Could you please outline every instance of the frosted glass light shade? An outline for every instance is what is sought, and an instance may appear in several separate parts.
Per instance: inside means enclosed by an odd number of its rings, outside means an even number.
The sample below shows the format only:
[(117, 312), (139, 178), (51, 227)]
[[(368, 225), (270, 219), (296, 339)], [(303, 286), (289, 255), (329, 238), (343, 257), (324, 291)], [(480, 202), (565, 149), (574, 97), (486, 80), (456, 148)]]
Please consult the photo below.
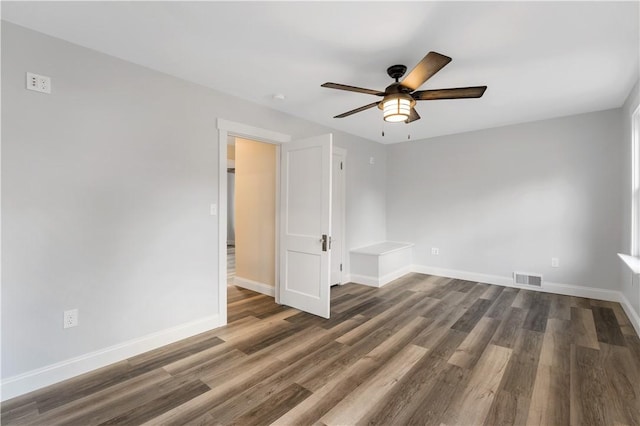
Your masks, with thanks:
[(398, 97), (394, 97), (383, 101), (383, 112), (384, 120), (390, 122), (401, 122), (407, 120), (410, 114), (411, 108), (411, 100), (406, 98)]

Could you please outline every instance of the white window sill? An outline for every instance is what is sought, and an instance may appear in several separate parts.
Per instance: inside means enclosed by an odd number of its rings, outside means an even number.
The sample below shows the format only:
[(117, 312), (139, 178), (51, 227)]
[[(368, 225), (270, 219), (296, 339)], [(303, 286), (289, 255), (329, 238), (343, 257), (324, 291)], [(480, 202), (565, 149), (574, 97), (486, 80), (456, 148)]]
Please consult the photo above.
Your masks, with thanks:
[(618, 253), (618, 255), (634, 274), (640, 274), (640, 258), (638, 257), (628, 255), (624, 254)]

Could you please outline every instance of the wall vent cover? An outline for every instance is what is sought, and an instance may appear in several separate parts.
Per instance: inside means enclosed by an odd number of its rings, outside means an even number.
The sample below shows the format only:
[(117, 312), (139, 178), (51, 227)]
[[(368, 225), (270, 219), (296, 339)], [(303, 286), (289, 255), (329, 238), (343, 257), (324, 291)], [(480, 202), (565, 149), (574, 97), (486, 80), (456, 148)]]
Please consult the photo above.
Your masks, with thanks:
[(541, 287), (542, 283), (542, 275), (526, 273), (518, 272), (513, 272), (514, 279), (514, 283), (521, 285), (528, 285), (532, 286)]

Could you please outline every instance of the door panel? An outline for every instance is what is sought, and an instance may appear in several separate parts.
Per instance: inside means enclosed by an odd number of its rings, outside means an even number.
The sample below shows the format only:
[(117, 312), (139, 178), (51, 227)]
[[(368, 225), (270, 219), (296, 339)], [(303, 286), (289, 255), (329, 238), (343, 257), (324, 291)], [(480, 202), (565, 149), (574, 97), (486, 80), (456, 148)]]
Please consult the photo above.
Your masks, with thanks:
[(331, 168), (332, 136), (329, 134), (283, 144), (281, 148), (281, 195), (280, 280), (279, 291), (280, 303), (329, 319), (330, 279), (330, 266), (329, 247), (323, 252), (322, 235), (331, 236)]

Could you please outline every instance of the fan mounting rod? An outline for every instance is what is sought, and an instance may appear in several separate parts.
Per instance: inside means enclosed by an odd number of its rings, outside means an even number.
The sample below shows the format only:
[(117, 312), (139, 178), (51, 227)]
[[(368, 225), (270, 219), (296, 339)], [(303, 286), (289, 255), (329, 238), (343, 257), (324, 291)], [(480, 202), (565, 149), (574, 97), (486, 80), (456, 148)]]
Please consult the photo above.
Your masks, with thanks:
[(397, 82), (398, 82), (400, 78), (404, 75), (407, 69), (407, 67), (403, 65), (397, 64), (399, 65), (394, 65), (390, 66), (387, 70), (388, 75), (392, 78)]

